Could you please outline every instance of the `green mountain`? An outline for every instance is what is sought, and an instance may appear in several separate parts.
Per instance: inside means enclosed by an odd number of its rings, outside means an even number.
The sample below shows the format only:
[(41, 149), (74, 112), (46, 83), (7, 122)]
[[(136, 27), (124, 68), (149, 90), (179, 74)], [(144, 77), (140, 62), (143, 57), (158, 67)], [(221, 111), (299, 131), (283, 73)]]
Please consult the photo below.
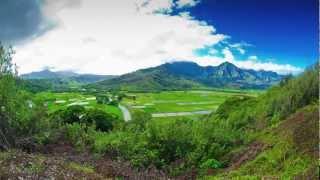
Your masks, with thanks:
[(75, 88), (79, 88), (84, 85), (97, 82), (115, 77), (116, 76), (106, 75), (83, 74), (78, 74), (74, 72), (70, 71), (58, 71), (54, 72), (47, 69), (42, 71), (29, 73), (30, 74), (24, 74), (20, 76), (21, 80), (20, 79), (20, 84), (27, 89), (35, 92), (40, 91), (50, 90), (57, 91), (63, 91)]
[(185, 89), (208, 88), (233, 88), (246, 89), (250, 88), (255, 89), (263, 89), (280, 82), (285, 77), (274, 72), (268, 71), (259, 71), (243, 69), (239, 68), (231, 63), (225, 62), (216, 67), (210, 66), (204, 67), (192, 62), (184, 62), (179, 62), (167, 63), (156, 67), (144, 69), (117, 77), (88, 85), (88, 88), (126, 90), (176, 90)]
[(21, 78), (26, 79), (52, 79), (65, 78), (77, 76), (79, 75), (71, 71), (60, 71), (54, 72), (48, 69), (46, 69), (38, 72), (32, 72), (27, 74), (23, 74), (22, 73)]

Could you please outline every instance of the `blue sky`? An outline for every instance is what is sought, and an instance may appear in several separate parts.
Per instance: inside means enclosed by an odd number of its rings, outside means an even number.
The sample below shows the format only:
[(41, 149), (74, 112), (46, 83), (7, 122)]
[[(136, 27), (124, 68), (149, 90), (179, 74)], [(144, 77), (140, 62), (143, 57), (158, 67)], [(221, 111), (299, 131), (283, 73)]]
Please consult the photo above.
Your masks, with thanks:
[(287, 63), (302, 67), (305, 67), (316, 62), (318, 55), (318, 5), (317, 0), (204, 0), (198, 5), (190, 10), (191, 14), (198, 19), (203, 20), (213, 25), (220, 32), (228, 34), (232, 36), (232, 41), (239, 42), (243, 41), (255, 45), (249, 49), (263, 58), (273, 58), (280, 63)]
[(55, 70), (71, 70), (82, 73), (111, 74), (121, 74), (144, 68), (159, 65), (166, 62), (181, 60), (192, 61), (204, 66), (210, 65), (215, 66), (223, 62), (228, 61), (242, 68), (261, 70), (269, 70), (284, 74), (302, 72), (304, 68), (316, 62), (318, 57), (318, 5), (316, 0), (121, 0), (117, 1), (83, 0), (0, 0), (0, 41), (7, 45), (12, 44), (17, 52), (14, 58), (19, 67), (20, 74), (40, 70), (47, 66)]

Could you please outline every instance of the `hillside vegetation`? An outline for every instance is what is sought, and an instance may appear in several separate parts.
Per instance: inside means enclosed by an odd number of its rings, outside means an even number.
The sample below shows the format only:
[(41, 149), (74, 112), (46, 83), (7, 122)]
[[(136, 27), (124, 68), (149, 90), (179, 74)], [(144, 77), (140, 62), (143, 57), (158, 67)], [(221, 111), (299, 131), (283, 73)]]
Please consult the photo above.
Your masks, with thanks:
[(175, 62), (171, 63), (167, 63), (156, 67), (140, 70), (114, 78), (96, 83), (91, 84), (87, 87), (91, 88), (102, 89), (127, 90), (141, 90), (145, 91), (164, 90), (175, 90), (198, 89), (215, 88), (213, 87), (224, 88), (251, 89), (264, 89), (278, 83), (285, 76), (278, 75), (277, 73), (268, 71), (258, 71), (241, 69), (230, 63), (226, 62), (216, 67), (210, 66), (204, 67), (192, 62)]
[(173, 119), (151, 120), (150, 114), (135, 110), (132, 120), (128, 122), (118, 121), (106, 112), (95, 109), (85, 109), (81, 106), (71, 106), (67, 109), (48, 114), (47, 108), (44, 102), (33, 94), (22, 89), (16, 82), (16, 76), (15, 69), (11, 62), (11, 54), (9, 50), (1, 47), (0, 52), (0, 153), (0, 179), (17, 178), (33, 179), (47, 177), (74, 179), (86, 178), (91, 179), (123, 178), (136, 179), (170, 179), (226, 179), (230, 178), (247, 179), (278, 178), (282, 179), (307, 178), (318, 179), (318, 147), (319, 139), (318, 135), (319, 111), (319, 66), (313, 66), (297, 77), (285, 79), (257, 97), (247, 96), (236, 96), (228, 98), (214, 113), (197, 120), (182, 117)]
[(66, 91), (75, 90), (80, 88), (84, 85), (101, 81), (113, 78), (116, 76), (106, 75), (81, 74), (75, 73), (71, 71), (58, 71), (54, 72), (48, 69), (46, 69), (38, 72), (27, 73), (29, 74), (23, 74), (20, 76), (21, 78), (18, 83), (26, 89), (33, 92), (50, 91), (62, 92)]

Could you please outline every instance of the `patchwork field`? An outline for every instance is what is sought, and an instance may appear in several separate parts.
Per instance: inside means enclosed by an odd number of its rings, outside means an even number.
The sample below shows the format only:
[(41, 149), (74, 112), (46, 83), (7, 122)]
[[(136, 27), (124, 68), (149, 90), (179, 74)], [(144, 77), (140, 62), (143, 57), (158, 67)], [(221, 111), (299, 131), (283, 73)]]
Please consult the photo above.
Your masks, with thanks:
[(78, 93), (52, 93), (46, 92), (37, 94), (38, 99), (45, 102), (48, 108), (48, 112), (51, 113), (61, 109), (65, 109), (70, 106), (75, 105), (81, 105), (88, 109), (91, 108), (98, 108), (118, 116), (121, 119), (125, 118), (126, 121), (131, 120), (130, 113), (139, 110), (152, 114), (153, 119), (174, 119), (177, 117), (187, 117), (192, 119), (196, 119), (202, 116), (208, 115), (216, 110), (220, 104), (224, 102), (228, 98), (234, 96), (256, 96), (261, 92), (257, 91), (225, 91), (166, 91), (155, 93), (126, 93), (126, 97), (121, 102), (121, 108), (113, 105), (101, 104), (97, 104), (96, 98), (94, 95), (90, 95)]
[(86, 108), (97, 108), (113, 114), (118, 116), (121, 120), (122, 118), (122, 113), (120, 109), (116, 106), (109, 105), (103, 104), (97, 104), (96, 97), (92, 95), (88, 95), (79, 93), (49, 93), (45, 92), (47, 93), (40, 93), (36, 95), (38, 99), (46, 102), (48, 109), (48, 113), (52, 113), (58, 110), (67, 108), (69, 106), (76, 105), (80, 105), (85, 107)]
[(154, 118), (172, 117), (179, 116), (199, 116), (209, 114), (217, 109), (218, 106), (222, 103), (228, 98), (234, 96), (255, 96), (259, 94), (259, 91), (163, 91), (165, 92), (153, 93), (129, 93), (129, 98), (124, 98), (123, 102), (131, 111), (138, 110), (142, 110), (146, 112), (151, 113)]

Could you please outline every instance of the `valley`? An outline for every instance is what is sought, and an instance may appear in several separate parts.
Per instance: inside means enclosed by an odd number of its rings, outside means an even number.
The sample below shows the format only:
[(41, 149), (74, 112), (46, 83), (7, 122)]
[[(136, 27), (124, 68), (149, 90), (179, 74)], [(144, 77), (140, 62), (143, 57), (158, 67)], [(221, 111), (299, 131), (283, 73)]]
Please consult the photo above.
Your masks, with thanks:
[(0, 0), (0, 180), (316, 180), (320, 179), (320, 117), (319, 11), (319, 0), (115, 0)]
[(73, 81), (81, 75), (69, 72), (43, 72), (18, 77), (12, 69), (10, 55), (5, 55), (6, 68), (0, 75), (0, 179), (40, 179), (44, 177), (60, 179), (212, 179), (263, 179), (273, 177), (284, 179), (317, 177), (318, 167), (318, 130), (314, 128), (319, 121), (319, 65), (313, 65), (297, 76), (282, 76), (272, 72), (241, 69), (227, 62), (215, 67), (202, 67), (190, 62), (175, 62), (114, 77), (99, 77), (92, 75), (85, 81)]
[(95, 92), (96, 93), (72, 92), (59, 93), (49, 92), (44, 92), (36, 94), (36, 100), (43, 102), (48, 109), (48, 113), (52, 114), (58, 111), (64, 110), (71, 106), (82, 106), (87, 109), (93, 109), (95, 108), (100, 109), (117, 117), (118, 119), (128, 121), (132, 119), (131, 114), (136, 111), (142, 111), (151, 115), (154, 119), (170, 117), (183, 116), (181, 117), (190, 116), (200, 118), (205, 115), (208, 115), (214, 112), (218, 107), (221, 104), (228, 98), (236, 96), (249, 96), (254, 97), (264, 92), (260, 90), (237, 90), (239, 91), (234, 90), (216, 89), (217, 90), (205, 91), (198, 90), (186, 91), (167, 91), (152, 93), (148, 93), (120, 92), (123, 94), (123, 98), (118, 103), (113, 105), (105, 104), (99, 104), (97, 101), (97, 94), (99, 96), (104, 95), (112, 99), (113, 94), (106, 92), (101, 93)]
[(202, 91), (198, 90), (186, 91), (165, 91), (154, 93), (128, 93), (128, 97), (132, 98), (124, 98), (123, 103), (132, 111), (140, 110), (151, 114), (153, 118), (160, 118), (180, 116), (201, 116), (210, 114), (216, 110), (220, 104), (221, 104), (228, 98), (235, 96), (255, 96), (264, 91), (230, 91), (221, 89), (221, 90)]

